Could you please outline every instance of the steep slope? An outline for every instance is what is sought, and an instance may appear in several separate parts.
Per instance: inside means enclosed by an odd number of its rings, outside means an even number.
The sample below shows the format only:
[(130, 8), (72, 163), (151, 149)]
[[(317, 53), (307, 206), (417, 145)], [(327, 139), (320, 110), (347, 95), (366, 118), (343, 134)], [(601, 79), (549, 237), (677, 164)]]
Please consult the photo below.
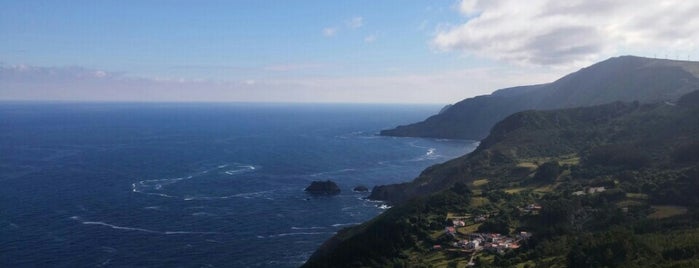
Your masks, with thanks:
[(624, 56), (609, 59), (580, 70), (551, 83), (539, 85), (517, 87), (498, 90), (491, 94), (466, 99), (453, 105), (448, 109), (421, 122), (382, 131), (380, 135), (391, 136), (403, 136), (466, 139), (479, 140), (485, 137), (495, 123), (516, 112), (532, 109), (554, 109), (596, 105), (618, 101), (649, 103), (658, 101), (675, 100), (680, 96), (691, 91), (699, 86), (699, 62), (677, 61), (645, 58), (632, 56)]
[[(547, 111), (527, 111), (516, 113), (495, 124), (489, 136), (482, 140), (478, 148), (472, 153), (426, 169), (414, 180), (410, 182), (375, 187), (369, 198), (397, 203), (448, 188), (454, 182), (481, 176), (506, 177), (511, 178), (516, 177), (517, 169), (502, 169), (502, 167), (515, 167), (518, 159), (554, 157), (562, 155), (584, 152), (592, 147), (610, 143), (635, 140), (647, 150), (662, 150), (658, 146), (673, 146), (671, 143), (693, 138), (686, 132), (699, 134), (699, 117), (685, 113), (681, 121), (674, 113), (692, 111), (696, 101), (689, 101), (699, 94), (695, 91), (682, 97), (679, 106), (670, 102), (647, 104), (617, 102), (604, 105)], [(666, 114), (666, 110), (673, 111), (672, 116)]]
[[(413, 182), (376, 189), (372, 195), (386, 194), (396, 206), (370, 222), (344, 230), (323, 245), (306, 263), (305, 267), (355, 267), (402, 266), (428, 267), (466, 264), (469, 256), (453, 251), (430, 250), (435, 244), (450, 245), (459, 240), (444, 233), (445, 219), (450, 212), (462, 215), (491, 215), (485, 222), (469, 222), (469, 231), (517, 233), (521, 230), (532, 231), (537, 238), (525, 244), (519, 251), (509, 251), (504, 257), (486, 258), (476, 262), (503, 267), (521, 266), (542, 267), (577, 265), (581, 267), (604, 266), (610, 267), (621, 266), (695, 267), (699, 262), (699, 200), (699, 122), (699, 91), (693, 91), (674, 102), (646, 104), (618, 102), (599, 106), (548, 111), (529, 111), (517, 113), (496, 124), (491, 133), (472, 154), (427, 169)], [(539, 214), (523, 213), (522, 206), (538, 202), (544, 207)], [(601, 194), (578, 195), (579, 190), (607, 186), (607, 191)], [(658, 209), (676, 208), (671, 206), (655, 207), (650, 205), (688, 206), (675, 209), (669, 217), (658, 213)], [(657, 223), (656, 218), (670, 218)]]

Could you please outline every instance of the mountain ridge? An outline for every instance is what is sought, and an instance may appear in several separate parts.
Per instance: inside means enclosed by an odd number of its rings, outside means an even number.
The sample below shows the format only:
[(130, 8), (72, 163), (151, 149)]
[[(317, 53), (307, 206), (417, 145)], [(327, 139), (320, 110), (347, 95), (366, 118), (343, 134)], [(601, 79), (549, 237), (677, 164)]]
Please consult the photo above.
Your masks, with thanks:
[(381, 131), (379, 135), (480, 140), (486, 136), (495, 123), (516, 112), (533, 109), (544, 110), (596, 105), (617, 101), (638, 101), (642, 103), (677, 100), (681, 95), (688, 93), (699, 86), (699, 62), (656, 59), (631, 56), (620, 56), (603, 61), (581, 69), (550, 83), (499, 89), (490, 94), (468, 98), (454, 104), (421, 122), (399, 126), (395, 128)]

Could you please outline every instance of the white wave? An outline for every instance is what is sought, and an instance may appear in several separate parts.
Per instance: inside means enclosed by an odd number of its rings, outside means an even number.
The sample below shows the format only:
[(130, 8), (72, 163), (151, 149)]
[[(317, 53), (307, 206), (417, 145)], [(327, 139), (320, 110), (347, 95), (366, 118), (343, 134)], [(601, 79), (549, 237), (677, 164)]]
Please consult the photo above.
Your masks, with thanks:
[(109, 227), (113, 229), (124, 230), (133, 231), (137, 231), (149, 233), (161, 234), (162, 232), (147, 229), (132, 227), (126, 227), (114, 225), (98, 221), (83, 221), (82, 224), (89, 225), (98, 225), (105, 226)]
[(426, 151), (425, 156), (433, 156), (435, 154), (436, 150), (436, 148), (429, 148), (427, 152)]
[(429, 147), (428, 147), (417, 145), (417, 141), (411, 141), (413, 142), (408, 142), (407, 144), (412, 147), (424, 149), (429, 149)]
[(327, 234), (331, 234), (328, 232), (295, 232), (291, 233), (284, 233), (272, 235), (267, 236), (267, 238), (272, 238), (290, 236), (311, 235), (316, 235)]
[(294, 230), (311, 230), (320, 229), (324, 229), (327, 227), (319, 227), (315, 226), (309, 227), (293, 227), (292, 225), (291, 229)]
[(219, 232), (205, 232), (187, 231), (164, 231), (166, 232), (162, 232), (162, 233), (167, 235), (180, 234), (222, 234)]
[(118, 250), (112, 247), (105, 246), (101, 246), (103, 247), (100, 247), (101, 251), (109, 253), (114, 253), (118, 251)]
[(143, 207), (143, 209), (148, 210), (162, 210), (160, 206), (150, 206), (146, 207)]
[(243, 173), (250, 172), (256, 170), (256, 167), (252, 166), (238, 166), (238, 169), (235, 169), (224, 171), (225, 174), (230, 175), (237, 175)]
[(350, 222), (352, 223), (340, 223), (334, 224), (331, 226), (336, 227), (349, 226), (358, 225), (362, 223), (354, 222)]
[(256, 170), (260, 168), (254, 165), (233, 163), (235, 164), (224, 164), (217, 166), (217, 168), (206, 170), (193, 174), (187, 176), (172, 178), (141, 180), (131, 184), (132, 192), (158, 196), (171, 198), (175, 196), (162, 193), (169, 185), (196, 178), (208, 173), (209, 171), (226, 168), (232, 165), (236, 165), (236, 169), (227, 170), (223, 173), (230, 175), (235, 175)]
[[(156, 193), (146, 193), (148, 192), (145, 193), (143, 194), (158, 196), (169, 198), (175, 198), (175, 196), (167, 195), (168, 194)], [(139, 193), (141, 193), (140, 191)]]
[(380, 209), (386, 210), (391, 208), (392, 207), (386, 204), (382, 204), (378, 206), (376, 206)]
[(384, 201), (378, 200), (374, 200), (362, 197), (357, 198), (360, 200), (366, 201), (364, 202), (375, 203), (384, 203)]
[(170, 235), (179, 234), (221, 234), (217, 232), (207, 232), (185, 231), (159, 231), (142, 228), (132, 227), (127, 227), (115, 225), (99, 221), (82, 221), (80, 217), (76, 216), (72, 216), (71, 219), (78, 221), (85, 225), (96, 225), (108, 227), (118, 230), (131, 231), (135, 231), (156, 234)]
[(103, 262), (99, 265), (97, 266), (102, 267), (108, 265), (111, 261), (113, 259), (107, 259), (107, 260)]
[(196, 212), (191, 214), (193, 216), (217, 216), (216, 214), (205, 212)]
[(316, 177), (328, 175), (338, 174), (347, 172), (356, 171), (356, 169), (350, 168), (345, 168), (347, 169), (343, 169), (331, 171), (320, 172), (309, 175), (311, 177)]
[(242, 193), (225, 196), (189, 196), (184, 198), (185, 201), (200, 200), (215, 200), (219, 199), (242, 198), (248, 199), (253, 198), (268, 198), (267, 194), (274, 192), (276, 190), (265, 190), (267, 191), (262, 191), (246, 193)]

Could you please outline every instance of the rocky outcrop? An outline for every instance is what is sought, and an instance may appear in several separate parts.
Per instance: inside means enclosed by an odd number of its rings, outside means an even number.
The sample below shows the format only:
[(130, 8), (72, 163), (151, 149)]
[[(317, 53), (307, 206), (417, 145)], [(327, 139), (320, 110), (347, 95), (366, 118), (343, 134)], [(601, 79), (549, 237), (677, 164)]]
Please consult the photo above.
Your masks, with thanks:
[(305, 190), (307, 193), (317, 195), (335, 195), (340, 193), (341, 191), (340, 189), (335, 182), (328, 180), (326, 181), (313, 181)]
[(358, 186), (357, 186), (352, 190), (355, 192), (368, 192), (369, 190), (366, 186), (360, 185)]

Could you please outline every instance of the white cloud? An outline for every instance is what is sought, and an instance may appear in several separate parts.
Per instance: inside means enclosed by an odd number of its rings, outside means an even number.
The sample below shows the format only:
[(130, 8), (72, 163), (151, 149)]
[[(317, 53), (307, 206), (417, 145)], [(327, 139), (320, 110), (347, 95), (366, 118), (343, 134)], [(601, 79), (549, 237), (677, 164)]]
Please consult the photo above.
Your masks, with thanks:
[(363, 26), (363, 18), (359, 16), (351, 18), (347, 21), (346, 22), (347, 27), (351, 29), (355, 29), (359, 28)]
[(104, 71), (99, 70), (94, 72), (94, 76), (100, 78), (107, 76), (107, 73)]
[(85, 74), (95, 74), (96, 70), (74, 67), (39, 67), (27, 66), (5, 67), (0, 65), (0, 100), (54, 100), (77, 101), (144, 101), (221, 102), (242, 101), (265, 102), (324, 102), (435, 103), (451, 103), (467, 97), (489, 93), (496, 89), (504, 87), (552, 81), (561, 75), (543, 68), (533, 69), (529, 68), (513, 69), (499, 67), (495, 68), (477, 68), (438, 72), (425, 74), (409, 73), (375, 76), (301, 77), (293, 76), (286, 78), (245, 79), (229, 81), (193, 80), (177, 78), (149, 78), (125, 76), (114, 76), (107, 72), (105, 77), (98, 78), (93, 75), (82, 76)]
[(364, 38), (364, 42), (367, 43), (372, 43), (376, 41), (377, 40), (377, 36), (374, 34), (370, 34), (372, 35), (369, 35)]
[(326, 66), (325, 64), (315, 63), (297, 63), (293, 64), (284, 64), (272, 65), (264, 67), (264, 70), (268, 71), (283, 72), (296, 71), (321, 68)]
[(459, 12), (468, 20), (463, 24), (444, 27), (438, 30), (432, 42), (437, 49), (444, 51), (459, 51), (471, 55), (490, 58), (519, 64), (548, 65), (554, 66), (587, 64), (597, 60), (628, 51), (670, 51), (682, 53), (696, 51), (699, 34), (699, 2), (679, 0), (648, 0), (626, 1), (594, 0), (574, 0), (568, 1), (546, 0), (521, 1), (517, 0), (462, 0), (458, 7)]
[(322, 30), (322, 34), (326, 37), (332, 37), (336, 35), (337, 33), (337, 28), (331, 27), (327, 27)]

